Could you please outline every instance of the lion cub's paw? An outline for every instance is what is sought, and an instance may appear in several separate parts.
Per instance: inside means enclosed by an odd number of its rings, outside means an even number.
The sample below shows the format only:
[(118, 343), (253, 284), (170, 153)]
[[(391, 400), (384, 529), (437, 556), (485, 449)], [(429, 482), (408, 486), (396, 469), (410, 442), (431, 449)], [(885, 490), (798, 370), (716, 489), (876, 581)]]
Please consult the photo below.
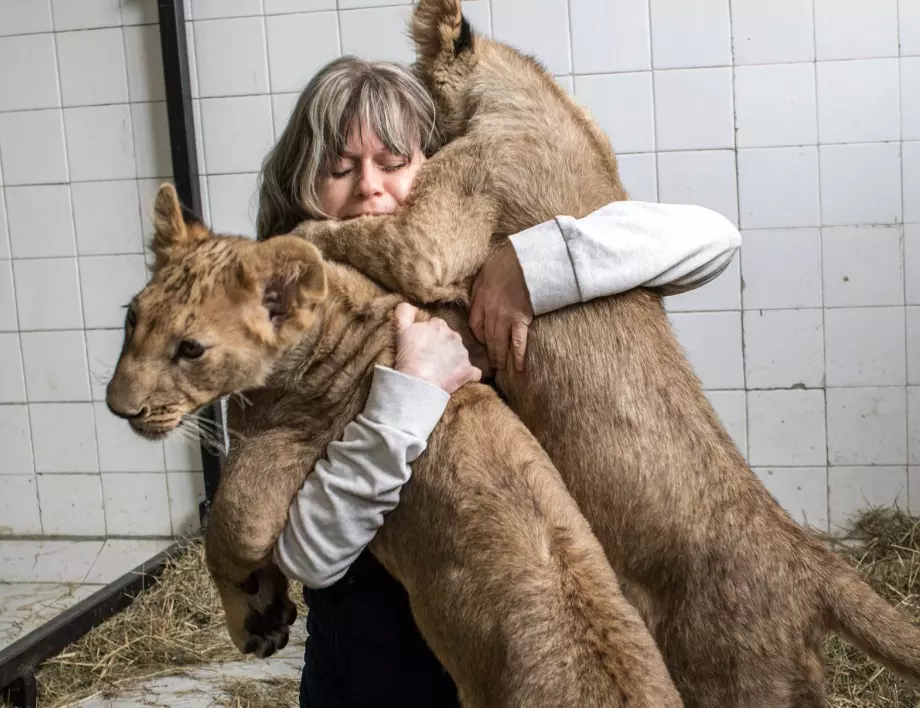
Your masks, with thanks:
[(244, 621), (244, 627), (250, 636), (244, 647), (244, 653), (251, 653), (261, 658), (266, 658), (281, 650), (287, 645), (289, 637), (289, 627), (296, 621), (297, 615), (296, 608), (289, 598), (286, 586), (283, 591), (274, 595), (265, 607), (251, 606), (250, 611)]
[(224, 604), (230, 633), (235, 645), (244, 653), (266, 658), (287, 646), (289, 635), (289, 628), (297, 619), (297, 609), (288, 596), (288, 580), (275, 565), (271, 565), (252, 573), (246, 580), (224, 595)]

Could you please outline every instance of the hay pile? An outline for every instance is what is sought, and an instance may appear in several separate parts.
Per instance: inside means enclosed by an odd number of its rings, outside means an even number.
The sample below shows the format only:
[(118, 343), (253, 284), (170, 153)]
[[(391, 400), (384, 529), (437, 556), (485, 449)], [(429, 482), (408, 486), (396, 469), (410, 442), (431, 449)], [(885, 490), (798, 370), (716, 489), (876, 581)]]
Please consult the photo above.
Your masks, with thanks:
[[(148, 679), (181, 674), (185, 671), (217, 662), (246, 660), (229, 640), (219, 598), (205, 567), (203, 543), (190, 543), (185, 552), (170, 559), (158, 583), (137, 597), (130, 607), (94, 629), (58, 656), (45, 662), (38, 671), (39, 705), (43, 708), (62, 708), (92, 696), (111, 698)], [(256, 708), (260, 703), (239, 703)]]
[[(114, 698), (146, 679), (179, 674), (214, 662), (237, 661), (243, 659), (228, 638), (218, 597), (205, 568), (202, 543), (192, 543), (186, 552), (171, 560), (158, 584), (137, 598), (130, 608), (98, 627), (59, 656), (46, 662), (38, 672), (41, 708), (63, 708), (91, 696)], [(857, 518), (852, 532), (846, 538), (821, 537), (853, 562), (876, 589), (916, 621), (920, 621), (920, 520), (893, 509), (874, 509)], [(827, 644), (828, 667), (827, 690), (832, 708), (920, 708), (920, 691), (867, 659), (863, 654), (831, 636)], [(248, 679), (225, 679), (220, 685), (226, 696), (214, 696), (214, 705), (236, 708), (262, 708), (297, 705), (297, 680), (268, 676), (259, 682)], [(302, 618), (306, 608), (299, 606)]]
[[(824, 538), (839, 552), (851, 560), (877, 591), (912, 619), (915, 623), (920, 622), (920, 520), (895, 509), (877, 508), (865, 512), (855, 520), (852, 532), (842, 539)], [(832, 708), (915, 708), (920, 705), (920, 689), (900, 679), (833, 635), (825, 645), (828, 663), (827, 690)]]

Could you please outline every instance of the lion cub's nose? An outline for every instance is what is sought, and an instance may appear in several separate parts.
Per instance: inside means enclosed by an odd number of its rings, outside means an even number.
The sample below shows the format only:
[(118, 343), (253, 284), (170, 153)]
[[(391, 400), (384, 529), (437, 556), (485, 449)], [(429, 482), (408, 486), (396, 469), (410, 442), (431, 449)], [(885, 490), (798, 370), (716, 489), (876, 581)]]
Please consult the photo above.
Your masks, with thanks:
[(127, 420), (134, 420), (145, 417), (149, 411), (146, 407), (142, 407), (139, 411), (135, 412), (120, 410), (107, 401), (107, 406), (112, 414), (120, 418)]

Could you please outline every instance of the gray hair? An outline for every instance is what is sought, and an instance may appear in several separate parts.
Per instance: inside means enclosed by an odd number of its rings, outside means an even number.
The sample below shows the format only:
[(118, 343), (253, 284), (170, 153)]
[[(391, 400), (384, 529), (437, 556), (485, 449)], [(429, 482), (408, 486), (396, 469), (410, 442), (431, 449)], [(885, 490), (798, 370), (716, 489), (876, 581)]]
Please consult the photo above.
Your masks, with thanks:
[(257, 222), (258, 239), (262, 240), (291, 230), (302, 220), (331, 218), (320, 208), (318, 185), (344, 151), (349, 134), (356, 127), (373, 129), (388, 150), (403, 157), (411, 157), (417, 149), (429, 156), (438, 149), (440, 140), (436, 125), (435, 104), (427, 89), (413, 69), (396, 63), (364, 60), (348, 56), (331, 61), (310, 80), (298, 99), (286, 128), (263, 162), (259, 178), (259, 212)]

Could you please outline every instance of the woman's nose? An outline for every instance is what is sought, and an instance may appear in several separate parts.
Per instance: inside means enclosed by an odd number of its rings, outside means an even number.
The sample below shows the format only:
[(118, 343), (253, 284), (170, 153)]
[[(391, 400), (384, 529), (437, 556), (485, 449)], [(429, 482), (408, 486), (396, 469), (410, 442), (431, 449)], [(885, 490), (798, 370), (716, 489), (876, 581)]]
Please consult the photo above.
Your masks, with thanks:
[(356, 186), (356, 196), (363, 197), (369, 197), (382, 193), (383, 180), (380, 171), (374, 167), (362, 169), (362, 170)]

